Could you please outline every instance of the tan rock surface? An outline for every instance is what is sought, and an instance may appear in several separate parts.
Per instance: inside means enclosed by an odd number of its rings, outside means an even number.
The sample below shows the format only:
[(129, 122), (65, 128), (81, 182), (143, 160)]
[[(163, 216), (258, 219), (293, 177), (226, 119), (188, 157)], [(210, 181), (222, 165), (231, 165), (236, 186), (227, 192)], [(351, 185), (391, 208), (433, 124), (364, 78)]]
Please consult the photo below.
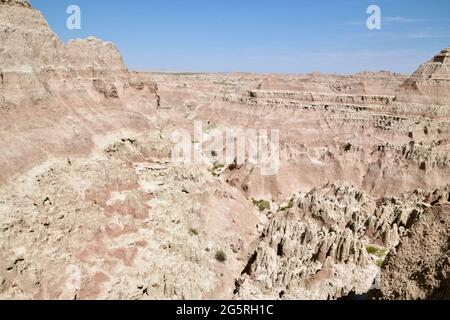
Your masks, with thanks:
[(411, 101), (446, 105), (450, 104), (450, 47), (443, 50), (432, 59), (421, 66), (401, 87), (398, 94), (400, 100), (404, 101), (413, 102)]
[(408, 233), (402, 240), (396, 251), (390, 254), (383, 268), (381, 286), (381, 296), (385, 299), (450, 299), (450, 209), (448, 204), (443, 204), (431, 208), (424, 213), (415, 223)]

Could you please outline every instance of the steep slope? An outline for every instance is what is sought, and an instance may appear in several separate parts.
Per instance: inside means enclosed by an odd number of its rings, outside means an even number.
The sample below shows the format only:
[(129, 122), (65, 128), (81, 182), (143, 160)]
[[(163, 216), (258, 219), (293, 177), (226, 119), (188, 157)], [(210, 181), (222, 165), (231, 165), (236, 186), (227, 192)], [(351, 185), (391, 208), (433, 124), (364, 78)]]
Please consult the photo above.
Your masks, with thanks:
[(450, 47), (443, 50), (431, 60), (424, 64), (402, 85), (398, 94), (399, 101), (416, 102), (422, 102), (445, 105), (450, 104)]
[(27, 1), (2, 1), (0, 5), (0, 116), (2, 120), (0, 127), (1, 140), (0, 147), (3, 151), (0, 157), (0, 181), (4, 182), (12, 175), (24, 172), (32, 167), (52, 157), (85, 154), (89, 154), (94, 145), (95, 135), (122, 129), (141, 129), (149, 126), (149, 118), (158, 106), (157, 86), (150, 81), (145, 81), (127, 71), (120, 54), (113, 45), (91, 38), (84, 40), (77, 40), (64, 45), (49, 28), (41, 13), (31, 8)]
[[(0, 298), (19, 299), (153, 299), (231, 298), (234, 285), (234, 277), (244, 266), (248, 244), (257, 236), (258, 213), (239, 192), (215, 179), (206, 168), (181, 166), (170, 162), (169, 138), (178, 116), (159, 112), (160, 103), (156, 84), (139, 74), (128, 72), (118, 51), (113, 45), (93, 38), (73, 41), (65, 45), (59, 41), (39, 12), (31, 8), (27, 1), (1, 1), (0, 8), (0, 97), (0, 230)], [(214, 258), (218, 251), (226, 253), (227, 266)]]
[[(450, 206), (444, 197), (441, 205), (437, 205), (430, 208), (420, 217), (402, 240), (396, 250), (390, 254), (383, 267), (381, 279), (381, 298), (386, 299), (450, 299)], [(445, 197), (450, 197), (450, 194), (444, 194)]]

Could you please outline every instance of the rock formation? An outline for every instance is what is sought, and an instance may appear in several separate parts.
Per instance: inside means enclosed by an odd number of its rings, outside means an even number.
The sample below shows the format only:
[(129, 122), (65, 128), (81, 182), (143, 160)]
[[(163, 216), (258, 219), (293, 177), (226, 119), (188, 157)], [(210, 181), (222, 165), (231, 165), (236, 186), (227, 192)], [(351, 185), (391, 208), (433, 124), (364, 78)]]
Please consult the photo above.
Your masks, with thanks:
[(424, 300), (429, 299), (450, 299), (450, 206), (444, 203), (428, 209), (420, 218), (415, 220), (413, 226), (402, 239), (399, 246), (388, 257), (382, 271), (381, 294), (382, 299)]
[[(42, 15), (25, 0), (0, 0), (0, 298), (15, 299), (194, 299), (213, 298), (236, 299), (337, 299), (379, 288), (378, 297), (389, 299), (448, 298), (448, 211), (450, 171), (450, 105), (448, 97), (448, 49), (421, 68), (412, 77), (386, 72), (349, 75), (267, 75), (249, 74), (143, 73), (129, 71), (115, 45), (91, 37), (63, 44), (51, 30)], [(265, 177), (253, 163), (218, 163), (213, 153), (200, 155), (211, 161), (200, 164), (174, 163), (171, 158), (173, 145), (172, 136), (175, 129), (193, 130), (193, 121), (202, 121), (204, 137), (219, 129), (278, 129), (280, 133), (280, 171)], [(192, 141), (196, 148), (203, 143)]]
[(92, 148), (95, 133), (128, 128), (141, 127), (147, 121), (147, 116), (157, 108), (158, 100), (156, 84), (128, 72), (118, 51), (111, 43), (105, 43), (94, 38), (71, 41), (65, 46), (49, 28), (41, 13), (31, 8), (27, 1), (2, 1), (0, 13), (0, 73), (1, 77), (0, 96), (0, 112), (3, 120), (1, 130), (5, 138), (0, 143), (2, 150), (8, 150), (0, 155), (0, 182), (15, 174), (22, 173), (53, 155), (88, 154)]
[[(397, 247), (401, 238), (409, 237), (409, 230), (422, 215), (434, 223), (437, 219), (425, 212), (430, 205), (425, 201), (435, 201), (435, 197), (418, 192), (397, 198), (384, 198), (376, 201), (369, 196), (353, 187), (344, 187), (330, 186), (304, 194), (297, 194), (288, 202), (268, 213), (270, 219), (262, 234), (262, 238), (252, 259), (237, 284), (238, 288), (236, 292), (239, 298), (250, 299), (255, 296), (260, 298), (315, 299), (341, 298), (349, 293), (364, 294), (378, 281), (380, 267), (386, 254)], [(449, 232), (445, 228), (440, 234), (445, 237)], [(394, 265), (403, 271), (402, 266), (395, 261)], [(388, 290), (394, 287), (390, 283), (385, 286)], [(450, 190), (446, 188), (440, 191), (445, 194)], [(394, 273), (391, 279), (399, 280)], [(429, 245), (436, 249), (434, 244), (431, 240)], [(383, 272), (383, 281), (387, 281)]]
[(443, 50), (431, 60), (421, 66), (401, 87), (399, 94), (399, 99), (403, 101), (416, 102), (422, 102), (447, 105), (450, 103), (450, 47)]
[(31, 5), (28, 0), (1, 0), (0, 3), (0, 5), (5, 5), (23, 7), (30, 8), (31, 6)]

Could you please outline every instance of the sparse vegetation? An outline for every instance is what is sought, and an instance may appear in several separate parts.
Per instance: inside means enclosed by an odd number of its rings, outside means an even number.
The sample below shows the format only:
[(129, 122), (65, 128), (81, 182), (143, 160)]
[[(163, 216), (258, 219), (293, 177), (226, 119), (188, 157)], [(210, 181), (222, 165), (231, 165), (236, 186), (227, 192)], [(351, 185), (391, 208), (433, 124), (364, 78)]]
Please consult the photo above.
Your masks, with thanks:
[(385, 256), (386, 254), (386, 250), (373, 246), (367, 246), (367, 248), (366, 248), (368, 253), (375, 256), (380, 258)]
[(379, 259), (376, 261), (376, 265), (380, 268), (383, 266), (384, 260), (383, 259)]
[(372, 246), (369, 246), (366, 248), (368, 253), (371, 254), (375, 254), (378, 250), (378, 249)]
[(219, 170), (224, 168), (225, 166), (225, 165), (218, 162), (215, 162), (213, 165), (213, 171)]
[(226, 260), (226, 255), (224, 251), (222, 250), (218, 250), (215, 255), (215, 259), (219, 262), (224, 263)]
[(253, 203), (253, 205), (257, 207), (261, 213), (262, 212), (270, 209), (270, 202), (269, 202), (265, 200), (258, 200), (252, 199)]
[(290, 199), (287, 205), (283, 207), (280, 208), (279, 211), (287, 211), (291, 209), (292, 207), (293, 209), (294, 203), (294, 198)]
[(190, 228), (189, 233), (192, 235), (197, 236), (199, 235), (199, 231), (198, 230), (194, 228)]

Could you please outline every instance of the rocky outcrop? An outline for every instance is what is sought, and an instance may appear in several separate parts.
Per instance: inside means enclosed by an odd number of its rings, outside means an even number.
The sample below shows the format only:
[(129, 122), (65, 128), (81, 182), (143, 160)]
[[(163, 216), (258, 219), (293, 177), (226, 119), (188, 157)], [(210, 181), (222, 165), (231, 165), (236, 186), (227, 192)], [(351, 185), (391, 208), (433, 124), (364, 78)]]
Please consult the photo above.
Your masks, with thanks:
[[(61, 159), (53, 159), (0, 189), (0, 299), (121, 299), (126, 300), (232, 298), (235, 276), (244, 268), (249, 245), (257, 235), (255, 227), (259, 220), (257, 211), (240, 193), (217, 180), (205, 168), (185, 167), (168, 161), (171, 145), (161, 137), (170, 133), (166, 128), (162, 133), (156, 130), (131, 136), (124, 131), (116, 135), (103, 136), (96, 150), (89, 157)], [(214, 257), (218, 251), (224, 252), (226, 259), (221, 262)]]
[(431, 60), (424, 64), (402, 85), (398, 94), (399, 100), (404, 101), (413, 102), (411, 101), (448, 105), (450, 104), (450, 47), (443, 50)]
[(0, 115), (3, 120), (0, 126), (0, 132), (5, 138), (0, 143), (2, 150), (9, 150), (0, 156), (0, 181), (4, 182), (10, 177), (23, 172), (48, 158), (48, 154), (65, 156), (67, 152), (75, 154), (89, 154), (94, 144), (95, 135), (125, 128), (134, 129), (148, 126), (148, 116), (159, 106), (159, 97), (155, 83), (138, 75), (129, 73), (118, 50), (113, 44), (92, 38), (73, 40), (66, 45), (52, 32), (41, 13), (31, 7), (27, 1), (2, 1), (0, 15)]
[(93, 37), (89, 37), (86, 39), (71, 40), (66, 46), (65, 65), (76, 69), (97, 70), (105, 70), (117, 73), (126, 71), (127, 69), (124, 63), (121, 55), (117, 48), (111, 42), (104, 42)]
[[(431, 299), (450, 299), (450, 207), (446, 198), (441, 199), (442, 204), (436, 205), (428, 209), (418, 219), (414, 219), (412, 227), (402, 239), (399, 245), (388, 257), (383, 267), (381, 277), (381, 289), (379, 293), (382, 299), (420, 300)], [(450, 194), (445, 194), (445, 197), (450, 197)]]
[(0, 68), (3, 72), (30, 73), (38, 71), (47, 66), (60, 66), (63, 60), (64, 54), (64, 46), (50, 29), (46, 21), (40, 12), (31, 8), (28, 1), (2, 1), (2, 5), (0, 12)]
[(439, 192), (430, 195), (419, 192), (399, 198), (388, 198), (375, 201), (368, 195), (352, 187), (330, 186), (319, 190), (315, 190), (307, 194), (297, 194), (287, 202), (266, 212), (269, 220), (262, 234), (261, 239), (253, 256), (243, 271), (243, 275), (237, 283), (236, 295), (241, 298), (270, 298), (278, 297), (288, 299), (315, 299), (340, 298), (352, 292), (359, 294), (367, 293), (377, 280), (380, 266), (385, 256), (390, 250), (394, 250), (399, 243), (400, 239), (420, 216), (428, 206), (424, 201), (433, 201)]
[(0, 5), (16, 6), (30, 8), (31, 6), (31, 5), (28, 0), (0, 0)]
[(407, 76), (390, 72), (383, 71), (379, 72), (364, 72), (346, 76), (340, 75), (315, 73), (303, 75), (287, 75), (283, 78), (278, 75), (271, 75), (266, 77), (258, 83), (257, 88), (266, 91), (275, 91), (286, 90), (298, 92), (310, 92), (315, 94), (340, 95), (378, 95), (393, 96), (402, 83), (407, 79)]
[(392, 151), (404, 157), (405, 159), (413, 161), (419, 165), (421, 170), (425, 171), (428, 169), (439, 167), (450, 167), (450, 158), (448, 152), (444, 151), (439, 151), (439, 145), (434, 144), (429, 146), (419, 145), (412, 142), (406, 145), (400, 146), (396, 146), (388, 144), (379, 146), (378, 151), (382, 153), (386, 153)]
[(285, 99), (293, 101), (299, 101), (312, 103), (331, 104), (345, 104), (362, 106), (369, 105), (388, 105), (395, 101), (395, 96), (380, 96), (358, 95), (327, 94), (321, 93), (300, 92), (290, 91), (249, 91), (249, 97), (256, 99)]

